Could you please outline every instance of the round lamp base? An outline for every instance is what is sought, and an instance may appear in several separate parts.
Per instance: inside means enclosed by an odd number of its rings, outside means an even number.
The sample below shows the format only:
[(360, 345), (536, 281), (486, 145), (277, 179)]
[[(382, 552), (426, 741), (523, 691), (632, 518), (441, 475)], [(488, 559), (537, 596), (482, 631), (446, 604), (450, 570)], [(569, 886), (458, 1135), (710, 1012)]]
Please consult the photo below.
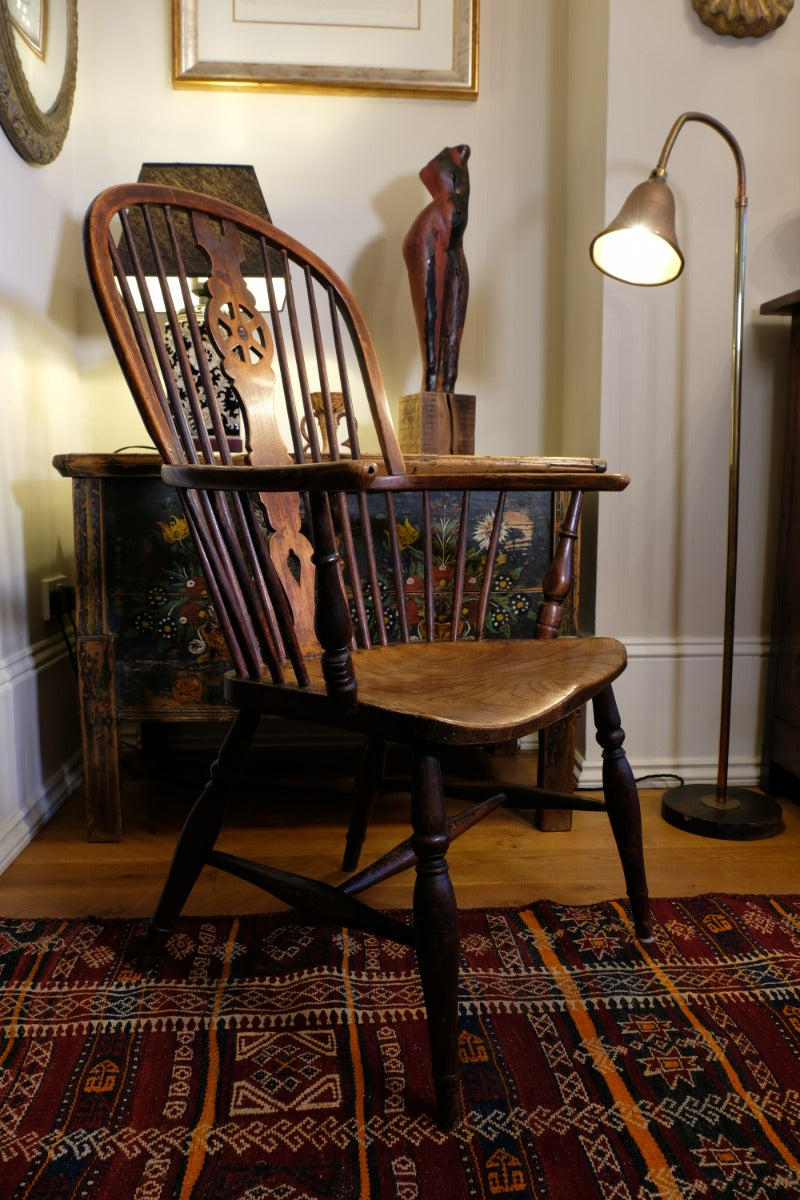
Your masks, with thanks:
[(718, 800), (714, 785), (692, 784), (669, 789), (662, 796), (661, 816), (666, 822), (676, 827), (701, 836), (731, 840), (757, 840), (771, 837), (780, 832), (783, 827), (781, 806), (778, 802), (766, 796), (742, 788), (728, 788), (724, 802)]

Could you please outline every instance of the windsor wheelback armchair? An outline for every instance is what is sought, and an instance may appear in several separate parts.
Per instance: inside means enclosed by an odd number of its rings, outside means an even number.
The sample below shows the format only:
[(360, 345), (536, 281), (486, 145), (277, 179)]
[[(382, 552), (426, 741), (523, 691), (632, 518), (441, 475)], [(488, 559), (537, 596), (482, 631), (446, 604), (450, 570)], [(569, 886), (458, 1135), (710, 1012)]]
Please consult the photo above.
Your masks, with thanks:
[[(85, 248), (90, 277), (112, 344), (147, 428), (164, 460), (163, 479), (178, 489), (233, 665), (224, 690), (236, 713), (205, 788), (186, 821), (150, 931), (154, 943), (171, 929), (205, 863), (251, 881), (316, 920), (348, 925), (415, 946), (426, 1007), (439, 1123), (452, 1129), (462, 1116), (457, 1047), (458, 915), (446, 857), (449, 842), (505, 798), (491, 795), (447, 820), (439, 755), (443, 748), (495, 744), (537, 731), (591, 701), (603, 757), (604, 803), (583, 800), (579, 806), (605, 807), (618, 846), (637, 935), (651, 938), (638, 803), (611, 685), (625, 667), (625, 648), (610, 637), (556, 637), (584, 491), (622, 490), (628, 480), (583, 463), (445, 458), (405, 461), (395, 437), (374, 346), (357, 304), (341, 280), (314, 254), (263, 220), (207, 196), (149, 185), (120, 185), (101, 193), (86, 215)], [(348, 868), (354, 868), (384, 743), (406, 745), (411, 759), (410, 835), (405, 843), (336, 887), (216, 850), (226, 790), (265, 713), (314, 722), (365, 735), (368, 748), (349, 841)], [(547, 574), (535, 640), (488, 639), (485, 635), (489, 587), (502, 555), (504, 506), (510, 493), (566, 490), (572, 494), (554, 562)], [(397, 920), (356, 898), (370, 883), (415, 866), (412, 923)], [(445, 573), (434, 557), (434, 510), (446, 495), (456, 530), (454, 560)], [(409, 538), (417, 539), (421, 593), (411, 606), (405, 553)], [(468, 555), (467, 532), (479, 497), (485, 538), (480, 556)], [(530, 805), (572, 804), (574, 799), (531, 790)], [(371, 424), (379, 443), (375, 454), (362, 453), (359, 437)], [(402, 505), (414, 501), (418, 524), (402, 519)], [(295, 804), (286, 822), (301, 820)]]

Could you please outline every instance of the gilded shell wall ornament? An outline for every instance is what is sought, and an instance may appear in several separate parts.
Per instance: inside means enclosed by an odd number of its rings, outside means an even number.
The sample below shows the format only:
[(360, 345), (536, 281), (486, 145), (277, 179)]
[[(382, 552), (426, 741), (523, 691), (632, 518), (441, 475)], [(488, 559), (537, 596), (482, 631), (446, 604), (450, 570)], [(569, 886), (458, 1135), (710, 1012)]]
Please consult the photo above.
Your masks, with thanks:
[(718, 34), (739, 37), (762, 37), (781, 26), (792, 9), (795, 0), (692, 0), (692, 6), (702, 22)]

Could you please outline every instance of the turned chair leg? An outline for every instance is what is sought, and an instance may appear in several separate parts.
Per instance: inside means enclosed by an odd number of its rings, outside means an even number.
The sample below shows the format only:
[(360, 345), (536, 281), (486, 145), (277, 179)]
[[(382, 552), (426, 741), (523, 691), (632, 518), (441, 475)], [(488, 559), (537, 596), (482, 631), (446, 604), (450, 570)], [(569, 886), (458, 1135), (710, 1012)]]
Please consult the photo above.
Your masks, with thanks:
[(372, 737), (366, 746), (355, 782), (353, 809), (346, 837), (346, 843), (342, 866), (342, 871), (353, 871), (357, 868), (378, 788), (385, 772), (387, 745), (383, 739)]
[(637, 936), (644, 942), (653, 941), (651, 914), (643, 857), (641, 814), (637, 789), (623, 746), (625, 737), (612, 688), (610, 686), (592, 700), (597, 740), (603, 751), (603, 788), (608, 815), (622, 865)]
[(219, 834), (224, 813), (224, 803), (229, 785), (251, 744), (260, 720), (258, 712), (240, 710), (233, 721), (210, 769), (209, 779), (189, 814), (180, 835), (158, 905), (149, 925), (148, 946), (153, 952), (172, 930)]
[(419, 751), (414, 756), (412, 784), (412, 846), (418, 858), (413, 901), (415, 944), (427, 1015), (438, 1122), (443, 1129), (450, 1130), (457, 1126), (463, 1116), (457, 1034), (459, 956), (458, 916), (456, 902), (446, 859), (449, 837), (447, 830), (440, 763), (437, 755)]

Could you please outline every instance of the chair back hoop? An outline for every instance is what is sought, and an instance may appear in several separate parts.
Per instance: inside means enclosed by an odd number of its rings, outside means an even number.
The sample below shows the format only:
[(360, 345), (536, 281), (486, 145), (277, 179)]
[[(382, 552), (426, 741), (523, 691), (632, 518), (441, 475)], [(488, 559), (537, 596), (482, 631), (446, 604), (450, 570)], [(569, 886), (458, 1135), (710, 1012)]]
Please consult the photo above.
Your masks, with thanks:
[[(116, 354), (155, 446), (166, 463), (271, 466), (362, 456), (358, 424), (372, 425), (387, 470), (400, 473), (403, 466), (370, 333), (349, 290), (323, 261), (267, 221), (212, 197), (155, 185), (136, 184), (109, 188), (92, 203), (85, 224), (86, 257), (92, 284)], [(313, 538), (306, 504), (299, 495), (285, 492), (256, 496), (183, 492), (182, 498), (235, 667), (253, 677), (282, 678), (281, 663), (292, 661), (299, 681), (304, 679), (303, 655), (320, 651), (314, 628)], [(260, 631), (255, 642), (249, 629), (254, 624)]]
[[(97, 197), (86, 216), (84, 243), (91, 282), (115, 352), (150, 435), (165, 462), (175, 464), (276, 466), (381, 457), (387, 475), (405, 475), (406, 466), (395, 435), (374, 345), (360, 309), (345, 284), (321, 259), (268, 221), (213, 197), (150, 183), (112, 186)], [(307, 657), (322, 654), (330, 689), (354, 696), (349, 650), (387, 643), (506, 636), (522, 621), (525, 637), (537, 630), (529, 590), (518, 585), (523, 557), (528, 575), (542, 578), (553, 555), (552, 528), (560, 497), (538, 533), (538, 518), (516, 493), (401, 493), (308, 495), (185, 488), (181, 496), (220, 627), (236, 671), (245, 676), (284, 682), (287, 663), (297, 684), (308, 685)], [(343, 621), (322, 613), (325, 640), (320, 631), (319, 592), (331, 603), (346, 589)], [(560, 618), (561, 595), (557, 597), (537, 635), (551, 636)], [(373, 437), (378, 448), (362, 451), (362, 436)], [(578, 526), (573, 504), (566, 525)]]

